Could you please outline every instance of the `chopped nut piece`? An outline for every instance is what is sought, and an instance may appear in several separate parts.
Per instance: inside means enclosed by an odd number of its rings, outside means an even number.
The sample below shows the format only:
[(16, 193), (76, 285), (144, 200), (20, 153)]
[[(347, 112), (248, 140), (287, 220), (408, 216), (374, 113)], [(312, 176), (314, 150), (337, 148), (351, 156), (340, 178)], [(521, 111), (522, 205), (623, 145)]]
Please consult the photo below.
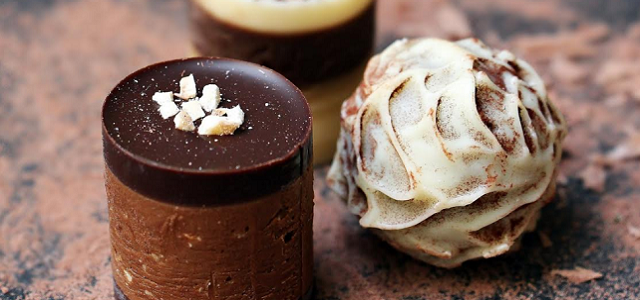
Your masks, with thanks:
[(177, 114), (180, 110), (175, 103), (171, 102), (167, 102), (167, 103), (162, 104), (158, 110), (160, 113), (163, 119), (167, 119)]
[(236, 106), (231, 109), (221, 108), (220, 108), (216, 110), (216, 114), (221, 115), (221, 116), (226, 114), (226, 117), (230, 119), (232, 121), (234, 121), (241, 125), (244, 121), (244, 113), (239, 105)]
[(637, 239), (640, 239), (640, 228), (632, 226), (633, 225), (628, 225), (627, 227), (629, 234), (633, 237)]
[(198, 129), (198, 134), (203, 135), (228, 135), (232, 134), (237, 129), (237, 125), (229, 122), (227, 118), (214, 115), (211, 115), (204, 118), (201, 124)]
[(221, 96), (219, 87), (214, 84), (207, 84), (203, 89), (203, 94), (199, 101), (202, 107), (206, 112), (210, 112), (217, 108), (221, 100)]
[(180, 83), (180, 93), (174, 95), (184, 100), (188, 100), (194, 98), (197, 94), (197, 90), (194, 77), (193, 74), (189, 75), (189, 76), (181, 78)]
[[(231, 109), (217, 109), (213, 115), (208, 116), (202, 120), (202, 122), (198, 129), (198, 134), (203, 135), (232, 135), (235, 131), (244, 121), (244, 113), (239, 105)], [(227, 116), (220, 116), (215, 113), (223, 113)]]
[(607, 174), (603, 166), (595, 163), (590, 163), (587, 167), (582, 170), (578, 175), (583, 180), (584, 186), (596, 192), (605, 192), (605, 187), (607, 176)]
[(193, 122), (205, 116), (205, 114), (201, 107), (200, 103), (196, 100), (192, 100), (182, 104), (182, 109), (189, 115)]
[(159, 105), (163, 105), (167, 103), (173, 102), (173, 93), (171, 92), (157, 92), (152, 96), (152, 100), (159, 104)]
[(195, 129), (192, 119), (189, 115), (189, 114), (184, 111), (180, 111), (175, 117), (174, 120), (175, 128), (180, 130), (187, 131), (194, 131)]
[[(203, 119), (198, 129), (198, 133), (204, 135), (232, 135), (236, 129), (240, 127), (244, 121), (244, 113), (241, 108), (237, 106), (231, 109), (224, 108), (216, 109), (221, 101), (221, 96), (219, 87), (215, 84), (208, 84), (203, 89), (201, 98), (197, 98), (197, 89), (193, 74), (180, 79), (180, 93), (162, 92), (156, 92), (151, 99), (162, 105), (159, 110), (163, 118), (166, 119), (175, 115), (174, 120), (175, 128), (184, 131), (195, 131), (196, 127), (194, 122), (206, 116), (205, 111), (212, 114)], [(181, 99), (189, 101), (184, 102), (176, 101), (181, 104), (181, 110), (173, 100), (173, 94)]]

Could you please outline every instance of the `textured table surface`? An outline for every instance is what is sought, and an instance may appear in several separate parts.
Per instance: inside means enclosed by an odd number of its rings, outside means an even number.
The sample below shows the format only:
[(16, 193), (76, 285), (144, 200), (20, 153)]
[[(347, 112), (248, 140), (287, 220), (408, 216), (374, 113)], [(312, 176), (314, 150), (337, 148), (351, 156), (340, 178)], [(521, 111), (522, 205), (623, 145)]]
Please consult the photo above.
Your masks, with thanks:
[[(565, 148), (557, 197), (543, 212), (537, 232), (525, 235), (521, 251), (493, 259), (469, 262), (451, 271), (421, 264), (397, 252), (357, 225), (358, 221), (323, 183), (327, 167), (316, 170), (315, 251), (317, 299), (466, 299), (640, 299), (640, 22), (640, 0), (497, 0), (485, 1), (407, 0), (380, 0), (378, 49), (403, 36), (432, 36), (455, 38), (476, 35), (494, 47), (507, 47), (533, 63), (548, 83), (553, 99), (565, 114), (571, 130)], [(0, 0), (0, 299), (112, 299), (112, 290), (100, 129), (100, 105), (111, 87), (128, 73), (153, 62), (184, 56), (189, 46), (184, 1), (64, 0)], [(576, 275), (595, 274), (585, 270), (601, 273), (602, 277), (580, 283)], [(579, 270), (574, 275), (562, 271)]]

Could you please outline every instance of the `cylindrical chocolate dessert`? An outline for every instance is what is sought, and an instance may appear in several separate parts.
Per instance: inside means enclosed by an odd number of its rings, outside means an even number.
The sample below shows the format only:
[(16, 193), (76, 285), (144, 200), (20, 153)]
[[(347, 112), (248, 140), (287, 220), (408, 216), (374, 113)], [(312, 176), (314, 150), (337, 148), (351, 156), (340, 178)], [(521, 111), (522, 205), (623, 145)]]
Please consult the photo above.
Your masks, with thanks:
[(375, 0), (191, 0), (190, 18), (193, 54), (221, 56), (245, 60), (267, 66), (281, 73), (301, 88), (309, 102), (313, 113), (314, 133), (314, 155), (316, 164), (330, 161), (333, 156), (339, 129), (341, 102), (350, 96), (361, 80), (365, 65), (373, 50), (375, 27)]
[[(273, 70), (253, 64), (228, 59), (194, 58), (159, 63), (137, 71), (120, 82), (107, 97), (102, 112), (102, 124), (112, 257), (116, 299), (306, 299), (310, 297), (312, 282), (312, 263), (313, 173), (312, 167), (311, 114), (304, 96), (296, 86)], [(160, 91), (179, 91), (183, 94), (181, 77), (194, 76), (200, 102), (206, 97), (199, 90), (207, 84), (216, 84), (222, 96), (221, 110), (240, 106), (244, 114), (244, 122), (230, 135), (201, 135), (199, 131), (177, 130), (179, 113), (174, 121), (160, 114), (154, 93)], [(181, 101), (177, 98), (168, 105)]]

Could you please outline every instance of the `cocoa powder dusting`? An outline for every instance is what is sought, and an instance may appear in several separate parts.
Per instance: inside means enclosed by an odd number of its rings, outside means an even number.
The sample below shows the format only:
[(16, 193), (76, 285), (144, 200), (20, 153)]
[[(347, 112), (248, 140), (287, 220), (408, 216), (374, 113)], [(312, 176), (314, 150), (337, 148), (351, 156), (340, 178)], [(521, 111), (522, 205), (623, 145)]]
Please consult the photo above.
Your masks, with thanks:
[[(506, 48), (532, 63), (548, 84), (551, 99), (566, 116), (570, 131), (565, 141), (556, 200), (543, 209), (537, 230), (543, 234), (525, 234), (518, 252), (495, 258), (469, 262), (451, 271), (428, 266), (399, 253), (358, 225), (357, 220), (324, 182), (326, 167), (315, 170), (315, 299), (574, 299), (640, 299), (640, 288), (640, 213), (640, 70), (640, 2), (596, 0), (490, 0), (480, 1), (440, 0), (379, 0), (378, 50), (398, 37), (425, 35), (446, 38), (478, 36), (492, 46)], [(85, 1), (69, 0), (27, 1), (11, 0), (0, 2), (0, 220), (0, 299), (113, 299), (100, 124), (100, 107), (109, 90), (129, 73), (151, 63), (185, 56), (189, 48), (185, 1)], [(573, 276), (579, 279), (572, 282), (562, 279)]]

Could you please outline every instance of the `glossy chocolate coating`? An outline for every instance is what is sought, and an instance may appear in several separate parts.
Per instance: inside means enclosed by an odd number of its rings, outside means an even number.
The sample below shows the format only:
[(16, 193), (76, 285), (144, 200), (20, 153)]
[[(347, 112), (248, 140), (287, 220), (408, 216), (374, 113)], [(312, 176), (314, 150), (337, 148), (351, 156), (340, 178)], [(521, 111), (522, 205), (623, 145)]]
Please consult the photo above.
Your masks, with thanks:
[[(311, 116), (307, 102), (299, 89), (277, 72), (251, 63), (219, 58), (194, 58), (159, 63), (142, 69), (132, 74), (119, 83), (108, 96), (103, 107), (103, 131), (104, 153), (107, 166), (122, 182), (137, 192), (154, 199), (177, 204), (200, 206), (220, 205), (248, 201), (255, 197), (274, 192), (299, 177), (311, 162)], [(245, 123), (231, 136), (200, 136), (193, 132), (186, 132), (175, 129), (172, 118), (164, 120), (157, 111), (158, 106), (150, 97), (157, 91), (179, 91), (179, 79), (190, 74), (195, 76), (199, 95), (205, 84), (214, 83), (219, 86), (223, 97), (222, 107), (230, 108), (239, 104), (245, 112)]]
[(368, 58), (373, 49), (375, 26), (375, 1), (365, 10), (356, 17), (342, 24), (316, 31), (291, 34), (275, 34), (255, 32), (226, 23), (217, 19), (194, 1), (190, 1), (192, 40), (196, 52), (203, 55), (215, 55), (245, 60), (267, 66), (276, 70), (298, 85), (303, 86), (324, 80), (346, 72), (359, 65)]

